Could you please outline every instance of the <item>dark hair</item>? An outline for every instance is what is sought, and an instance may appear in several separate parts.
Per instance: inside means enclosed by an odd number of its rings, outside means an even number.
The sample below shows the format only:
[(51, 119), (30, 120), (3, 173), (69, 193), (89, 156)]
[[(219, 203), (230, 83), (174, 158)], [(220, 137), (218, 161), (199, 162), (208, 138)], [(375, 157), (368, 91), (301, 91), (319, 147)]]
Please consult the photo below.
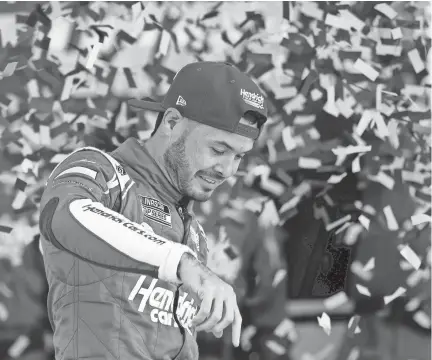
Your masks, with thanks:
[[(256, 123), (257, 123), (258, 130), (259, 128), (260, 130), (265, 121), (265, 119), (254, 111), (248, 111), (243, 115), (248, 115), (252, 117), (252, 125)], [(153, 136), (157, 131), (157, 130), (161, 124), (164, 116), (164, 112), (159, 112), (158, 115), (153, 132), (152, 131), (151, 136)]]

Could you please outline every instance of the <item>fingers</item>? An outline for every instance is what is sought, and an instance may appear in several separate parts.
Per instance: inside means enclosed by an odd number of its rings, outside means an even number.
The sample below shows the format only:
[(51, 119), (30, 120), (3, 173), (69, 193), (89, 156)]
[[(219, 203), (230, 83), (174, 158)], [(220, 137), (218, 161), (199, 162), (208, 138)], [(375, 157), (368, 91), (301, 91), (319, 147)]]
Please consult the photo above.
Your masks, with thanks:
[(225, 314), (219, 322), (214, 326), (213, 331), (217, 333), (222, 333), (224, 329), (232, 323), (234, 319), (234, 313), (236, 305), (235, 301), (233, 298), (229, 298), (225, 303)]
[(197, 326), (196, 330), (199, 331), (211, 331), (220, 320), (222, 316), (224, 308), (224, 304), (222, 300), (219, 298), (215, 298), (213, 302), (213, 310), (210, 315), (204, 322)]
[(240, 314), (240, 312), (237, 306), (236, 306), (234, 310), (234, 318), (232, 328), (232, 342), (235, 347), (239, 347), (241, 332), (242, 318)]
[(199, 311), (194, 318), (192, 322), (193, 326), (196, 326), (204, 322), (207, 317), (209, 316), (212, 306), (213, 301), (213, 297), (208, 295), (207, 295), (203, 297)]

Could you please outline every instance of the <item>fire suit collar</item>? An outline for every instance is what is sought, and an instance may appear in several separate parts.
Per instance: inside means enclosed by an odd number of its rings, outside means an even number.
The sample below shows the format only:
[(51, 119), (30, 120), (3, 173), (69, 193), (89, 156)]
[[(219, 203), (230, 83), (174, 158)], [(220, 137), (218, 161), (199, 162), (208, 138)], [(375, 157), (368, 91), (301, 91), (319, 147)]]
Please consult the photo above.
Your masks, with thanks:
[(120, 157), (122, 161), (136, 171), (144, 181), (153, 187), (155, 191), (161, 195), (161, 197), (172, 201), (173, 204), (187, 208), (189, 204), (189, 199), (183, 196), (171, 183), (162, 172), (159, 166), (147, 150), (144, 144), (135, 138), (129, 138), (115, 150), (116, 155)]

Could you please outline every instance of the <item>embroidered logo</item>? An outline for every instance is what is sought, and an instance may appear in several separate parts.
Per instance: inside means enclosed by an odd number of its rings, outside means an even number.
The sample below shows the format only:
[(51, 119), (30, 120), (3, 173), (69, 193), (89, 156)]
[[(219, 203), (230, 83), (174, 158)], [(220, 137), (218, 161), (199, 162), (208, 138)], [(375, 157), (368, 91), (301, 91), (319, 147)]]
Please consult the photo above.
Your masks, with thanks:
[(264, 109), (264, 97), (261, 95), (251, 92), (246, 91), (245, 89), (241, 89), (240, 94), (243, 98), (244, 102), (252, 106), (260, 109)]
[(176, 105), (185, 106), (187, 105), (187, 103), (185, 99), (181, 96), (179, 96), (176, 102)]
[(116, 170), (119, 174), (123, 176), (127, 174), (126, 173), (123, 167), (119, 165), (116, 165)]
[(169, 206), (163, 203), (156, 199), (140, 195), (141, 205), (144, 216), (163, 225), (167, 226), (172, 227), (172, 223), (171, 212)]

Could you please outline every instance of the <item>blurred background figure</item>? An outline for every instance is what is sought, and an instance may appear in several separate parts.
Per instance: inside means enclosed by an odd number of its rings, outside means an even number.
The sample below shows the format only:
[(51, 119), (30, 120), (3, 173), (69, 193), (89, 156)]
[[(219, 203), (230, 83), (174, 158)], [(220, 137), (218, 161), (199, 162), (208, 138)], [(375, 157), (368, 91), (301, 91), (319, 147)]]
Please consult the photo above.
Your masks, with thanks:
[(207, 236), (209, 252), (208, 263), (209, 268), (234, 286), (242, 312), (244, 328), (240, 351), (231, 347), (228, 333), (219, 341), (212, 336), (200, 334), (202, 354), (224, 359), (248, 359), (251, 353), (256, 353), (258, 359), (288, 359), (291, 343), (295, 338), (294, 324), (287, 319), (292, 328), (279, 330), (279, 337), (276, 329), (286, 317), (285, 310), (287, 298), (287, 270), (286, 261), (282, 255), (283, 242), (287, 241), (287, 233), (281, 228), (268, 223), (259, 217), (247, 203), (254, 196), (261, 195), (258, 190), (246, 186), (241, 179), (233, 187), (228, 183), (223, 184), (208, 202), (195, 205), (195, 211)]

